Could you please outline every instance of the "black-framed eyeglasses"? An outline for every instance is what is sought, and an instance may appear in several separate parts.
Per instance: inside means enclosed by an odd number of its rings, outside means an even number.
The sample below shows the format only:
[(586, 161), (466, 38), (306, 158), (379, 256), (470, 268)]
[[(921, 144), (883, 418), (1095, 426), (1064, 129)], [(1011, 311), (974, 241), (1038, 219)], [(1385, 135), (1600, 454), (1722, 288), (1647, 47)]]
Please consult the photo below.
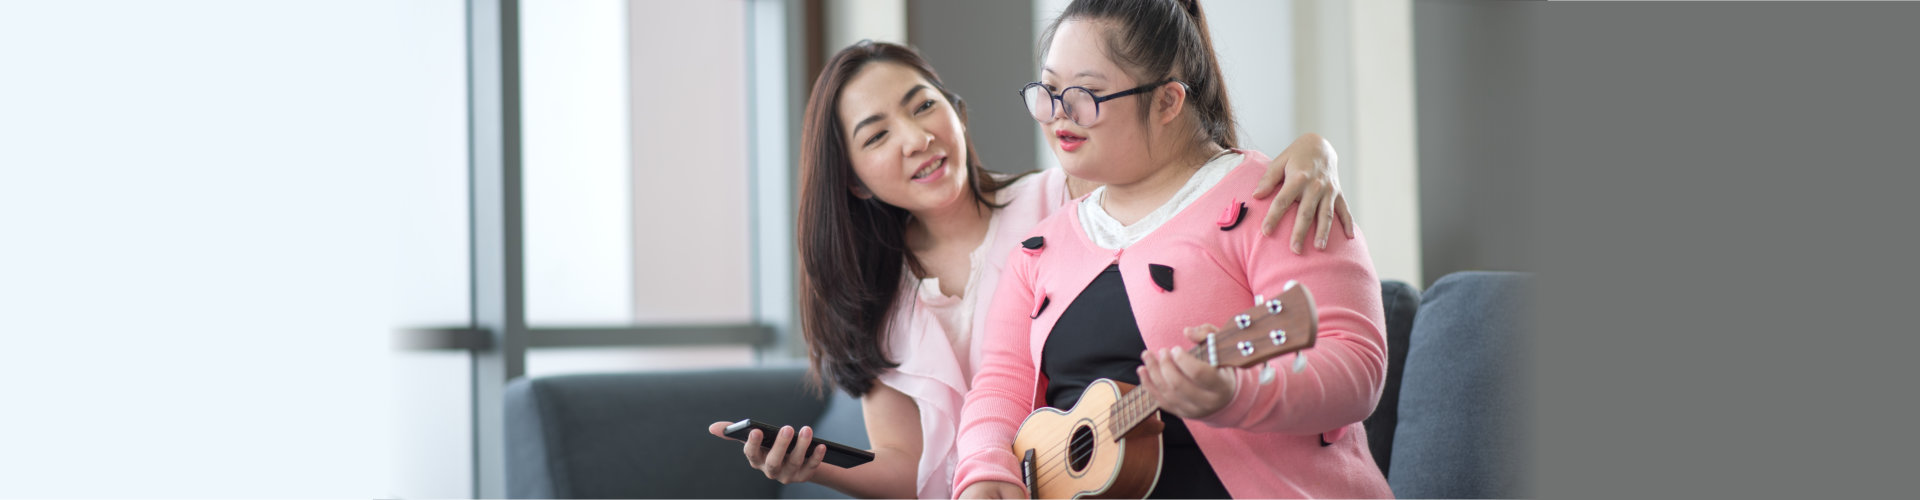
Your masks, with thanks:
[(1104, 102), (1150, 90), (1177, 80), (1169, 78), (1159, 82), (1140, 86), (1098, 97), (1090, 90), (1079, 86), (1067, 87), (1058, 94), (1050, 93), (1045, 84), (1038, 82), (1027, 83), (1020, 91), (1021, 98), (1033, 118), (1043, 124), (1052, 122), (1056, 113), (1056, 104), (1074, 123), (1083, 127), (1090, 127), (1099, 121), (1099, 105)]

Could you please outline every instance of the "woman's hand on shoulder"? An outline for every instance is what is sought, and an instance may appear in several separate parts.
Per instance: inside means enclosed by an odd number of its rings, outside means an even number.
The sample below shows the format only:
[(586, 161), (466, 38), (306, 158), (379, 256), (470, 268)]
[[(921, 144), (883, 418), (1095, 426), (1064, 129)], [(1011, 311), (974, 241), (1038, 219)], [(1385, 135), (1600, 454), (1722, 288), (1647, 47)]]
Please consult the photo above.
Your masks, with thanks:
[(1001, 481), (978, 481), (965, 488), (957, 497), (961, 499), (1022, 499), (1029, 498), (1026, 490), (1019, 485)]
[[(769, 478), (785, 484), (808, 481), (819, 468), (825, 454), (825, 445), (812, 444), (812, 431), (810, 427), (803, 427), (796, 432), (791, 426), (783, 426), (775, 437), (770, 449), (761, 447), (762, 440), (768, 438), (758, 429), (750, 430), (748, 439), (744, 442), (743, 451), (750, 465), (761, 471)], [(710, 433), (718, 437), (729, 439), (724, 432), (730, 422), (715, 422), (709, 426)], [(811, 447), (813, 453), (803, 453)]]
[(1270, 234), (1278, 227), (1287, 208), (1295, 202), (1300, 203), (1290, 240), (1290, 248), (1297, 254), (1302, 254), (1309, 230), (1315, 227), (1315, 248), (1324, 249), (1336, 216), (1347, 238), (1353, 238), (1352, 219), (1346, 198), (1339, 186), (1337, 174), (1337, 155), (1330, 142), (1318, 134), (1308, 133), (1302, 135), (1274, 158), (1253, 194), (1255, 200), (1273, 196), (1271, 207), (1261, 225), (1262, 234)]

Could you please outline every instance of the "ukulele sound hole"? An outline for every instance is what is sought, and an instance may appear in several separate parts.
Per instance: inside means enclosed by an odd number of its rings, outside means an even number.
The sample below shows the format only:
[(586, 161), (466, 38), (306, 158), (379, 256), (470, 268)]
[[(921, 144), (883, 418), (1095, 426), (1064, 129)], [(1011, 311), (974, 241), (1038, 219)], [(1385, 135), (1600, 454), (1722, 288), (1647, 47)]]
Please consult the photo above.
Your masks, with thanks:
[(1083, 471), (1089, 464), (1093, 454), (1094, 436), (1090, 426), (1077, 426), (1074, 431), (1070, 440), (1069, 460), (1072, 468), (1075, 472)]

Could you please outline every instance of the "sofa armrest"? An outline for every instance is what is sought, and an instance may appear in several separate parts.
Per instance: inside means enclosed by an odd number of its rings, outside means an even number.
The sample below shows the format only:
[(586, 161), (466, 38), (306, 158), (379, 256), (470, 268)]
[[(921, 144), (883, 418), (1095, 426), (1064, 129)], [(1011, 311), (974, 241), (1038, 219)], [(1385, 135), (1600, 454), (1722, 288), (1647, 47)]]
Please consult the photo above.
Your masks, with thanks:
[(1527, 496), (1524, 447), (1529, 430), (1525, 424), (1525, 345), (1532, 330), (1529, 300), (1531, 275), (1508, 272), (1463, 272), (1446, 275), (1424, 292), (1422, 305), (1414, 320), (1399, 395), (1398, 423), (1393, 435), (1389, 482), (1397, 498), (1510, 498)]
[(508, 494), (514, 498), (773, 498), (779, 496), (781, 485), (744, 464), (739, 444), (708, 435), (705, 428), (714, 421), (751, 418), (782, 425), (804, 425), (818, 420), (827, 405), (805, 382), (804, 367), (759, 367), (697, 371), (571, 375), (517, 379), (506, 390), (506, 449)]
[(1370, 452), (1383, 474), (1389, 474), (1395, 427), (1398, 421), (1398, 403), (1411, 329), (1421, 302), (1420, 293), (1407, 283), (1391, 280), (1383, 280), (1381, 284), (1388, 358), (1388, 367), (1381, 396), (1375, 410), (1364, 422)]

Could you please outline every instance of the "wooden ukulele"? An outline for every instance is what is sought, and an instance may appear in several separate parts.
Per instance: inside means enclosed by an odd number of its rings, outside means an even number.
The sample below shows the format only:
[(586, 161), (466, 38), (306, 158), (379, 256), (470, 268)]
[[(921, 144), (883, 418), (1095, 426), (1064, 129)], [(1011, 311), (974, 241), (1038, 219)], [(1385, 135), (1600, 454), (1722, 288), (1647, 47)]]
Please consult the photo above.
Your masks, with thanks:
[[(1089, 386), (1070, 412), (1046, 407), (1032, 412), (1019, 429), (1012, 445), (1016, 456), (1022, 456), (1022, 476), (1031, 498), (1145, 498), (1158, 482), (1162, 454), (1161, 432), (1164, 426), (1159, 416), (1159, 402), (1145, 391), (1133, 391), (1135, 386), (1101, 378)], [(1272, 299), (1256, 298), (1256, 305), (1233, 317), (1226, 328), (1190, 350), (1190, 354), (1215, 366), (1245, 367), (1314, 345), (1317, 331), (1317, 316), (1312, 298), (1305, 286), (1289, 281), (1279, 297)], [(1272, 380), (1271, 366), (1261, 372), (1261, 383)], [(1291, 370), (1298, 372), (1304, 365), (1304, 359), (1297, 357)]]

